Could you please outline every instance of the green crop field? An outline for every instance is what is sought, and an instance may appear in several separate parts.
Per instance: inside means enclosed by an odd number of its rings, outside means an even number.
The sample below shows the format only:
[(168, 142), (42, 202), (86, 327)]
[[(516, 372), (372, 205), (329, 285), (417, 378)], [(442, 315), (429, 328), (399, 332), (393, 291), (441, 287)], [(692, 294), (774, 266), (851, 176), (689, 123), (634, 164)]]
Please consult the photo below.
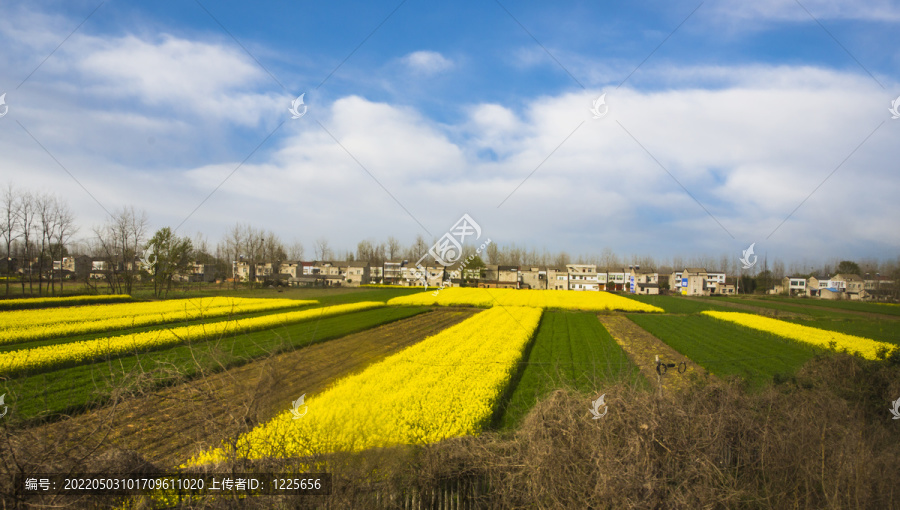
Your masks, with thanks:
[(387, 307), (335, 316), (249, 333), (236, 334), (205, 342), (179, 346), (162, 350), (7, 380), (1, 385), (11, 401), (16, 401), (15, 420), (30, 420), (42, 416), (80, 411), (89, 405), (106, 402), (117, 386), (132, 383), (135, 378), (142, 377), (139, 390), (147, 391), (203, 373), (210, 373), (246, 363), (262, 356), (335, 338), (422, 313), (430, 309), (426, 307)]
[(796, 298), (768, 296), (764, 297), (760, 296), (760, 299), (788, 304), (844, 310), (900, 316), (900, 305), (894, 304), (864, 302), (843, 300), (827, 300), (812, 298)]
[(785, 300), (763, 299), (760, 297), (721, 297), (717, 298), (700, 298), (706, 301), (723, 300), (730, 302), (792, 314), (800, 314), (814, 318), (822, 318), (845, 317), (850, 315), (837, 308), (831, 308), (807, 304), (806, 300), (793, 299), (789, 301)]
[(545, 311), (518, 382), (514, 386), (499, 423), (500, 427), (508, 429), (516, 426), (538, 400), (556, 388), (566, 387), (589, 393), (601, 391), (604, 385), (616, 382), (625, 381), (645, 387), (649, 386), (638, 370), (628, 359), (624, 352), (597, 319), (596, 314), (556, 311)]
[(734, 311), (730, 307), (715, 304), (715, 299), (705, 300), (704, 301), (686, 298), (679, 296), (647, 295), (634, 295), (628, 294), (629, 298), (648, 304), (662, 308), (669, 314), (692, 314), (707, 310), (724, 311)]
[(629, 314), (630, 319), (655, 336), (713, 374), (719, 376), (739, 376), (745, 379), (753, 386), (759, 387), (771, 382), (776, 374), (787, 374), (795, 372), (802, 364), (822, 351), (806, 345), (770, 334), (731, 324), (702, 315), (690, 316), (643, 315)]

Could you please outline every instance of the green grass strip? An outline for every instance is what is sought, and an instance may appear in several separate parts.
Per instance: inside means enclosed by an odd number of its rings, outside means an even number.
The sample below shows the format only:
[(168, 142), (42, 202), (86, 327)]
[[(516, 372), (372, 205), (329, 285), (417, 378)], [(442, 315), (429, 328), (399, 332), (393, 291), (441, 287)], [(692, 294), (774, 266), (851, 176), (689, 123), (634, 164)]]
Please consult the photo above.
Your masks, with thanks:
[(604, 386), (619, 382), (636, 384), (644, 388), (650, 387), (636, 366), (631, 363), (626, 354), (598, 320), (595, 313), (580, 313), (546, 310), (520, 377), (506, 404), (499, 422), (499, 428), (508, 429), (516, 427), (536, 402), (557, 388), (570, 388), (587, 393), (602, 392)]
[(629, 313), (628, 318), (717, 377), (738, 376), (744, 378), (754, 387), (761, 387), (771, 382), (776, 374), (792, 374), (805, 362), (824, 350), (768, 333), (748, 328), (702, 315), (680, 316), (661, 316), (653, 317)]

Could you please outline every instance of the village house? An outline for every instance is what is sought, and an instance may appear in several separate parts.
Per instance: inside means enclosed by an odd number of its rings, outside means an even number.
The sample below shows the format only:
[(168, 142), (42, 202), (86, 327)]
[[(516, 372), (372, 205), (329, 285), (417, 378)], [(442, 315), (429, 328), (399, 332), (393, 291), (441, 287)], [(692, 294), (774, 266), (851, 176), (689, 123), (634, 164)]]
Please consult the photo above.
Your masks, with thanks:
[(708, 274), (706, 270), (702, 268), (687, 268), (680, 272), (673, 273), (670, 279), (670, 285), (673, 285), (672, 290), (683, 295), (692, 296), (706, 296), (710, 295), (708, 287)]
[(385, 261), (383, 265), (383, 283), (389, 285), (400, 285), (402, 274), (403, 261)]
[(621, 272), (617, 272), (607, 271), (607, 281), (606, 290), (620, 292), (626, 290), (626, 278), (630, 279), (629, 275), (624, 270)]
[(785, 276), (781, 282), (781, 292), (790, 296), (807, 295), (807, 280), (802, 277), (795, 277)]
[[(64, 276), (68, 277), (70, 276), (75, 279), (83, 279), (88, 276), (91, 270), (92, 262), (91, 257), (84, 255), (75, 255), (77, 256), (63, 257), (60, 266)], [(55, 260), (54, 265), (56, 266), (57, 262)]]
[(629, 281), (630, 291), (635, 294), (646, 295), (659, 295), (659, 273), (648, 271), (640, 271), (638, 267), (632, 267), (629, 277)]
[(568, 273), (567, 269), (564, 269), (552, 267), (547, 267), (547, 289), (552, 290), (568, 290)]
[(599, 290), (596, 266), (591, 264), (566, 264), (568, 274), (569, 290), (576, 290), (597, 291)]
[(528, 289), (540, 289), (542, 290), (547, 288), (547, 271), (538, 267), (528, 267), (530, 268), (520, 270), (518, 275), (519, 281), (519, 288)]
[(505, 288), (516, 289), (519, 287), (518, 266), (486, 265), (483, 279), (479, 279), (477, 286), (480, 288)]

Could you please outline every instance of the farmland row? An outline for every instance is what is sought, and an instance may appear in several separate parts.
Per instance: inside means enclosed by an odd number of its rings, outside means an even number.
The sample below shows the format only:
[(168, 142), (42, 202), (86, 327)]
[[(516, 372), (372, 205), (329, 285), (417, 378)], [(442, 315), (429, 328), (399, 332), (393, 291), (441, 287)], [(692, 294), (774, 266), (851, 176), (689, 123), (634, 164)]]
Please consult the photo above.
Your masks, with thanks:
[(384, 305), (379, 302), (362, 302), (315, 309), (267, 315), (256, 317), (162, 329), (127, 335), (38, 347), (0, 353), (0, 374), (9, 375), (38, 372), (61, 367), (87, 363), (100, 359), (144, 352), (195, 341), (202, 341), (219, 336), (227, 332), (252, 331), (271, 328), (290, 323)]
[(770, 333), (822, 348), (828, 348), (832, 346), (839, 350), (847, 350), (869, 359), (876, 359), (881, 352), (882, 357), (894, 350), (896, 346), (857, 336), (815, 328), (745, 313), (707, 311), (702, 313), (716, 319), (731, 322), (749, 328)]
[(663, 312), (660, 308), (607, 292), (575, 292), (559, 290), (533, 290), (470, 288), (451, 287), (438, 291), (431, 291), (395, 298), (388, 301), (388, 305), (451, 306), (465, 306), (492, 307), (496, 305), (511, 306), (522, 306), (546, 309), (598, 311), (615, 310), (638, 312)]
[(0, 311), (37, 308), (79, 306), (80, 305), (110, 303), (134, 301), (132, 297), (128, 295), (85, 295), (83, 296), (55, 297), (25, 298), (11, 299), (0, 299)]
[(489, 423), (502, 392), (509, 382), (540, 320), (541, 309), (521, 307), (497, 307), (482, 312), (467, 320), (369, 367), (361, 373), (344, 379), (327, 390), (306, 400), (310, 410), (303, 420), (293, 421), (288, 411), (239, 438), (234, 451), (225, 445), (194, 457), (188, 464), (197, 465), (222, 461), (234, 453), (249, 458), (301, 456), (315, 452), (343, 450), (356, 451), (373, 447), (397, 444), (432, 442), (451, 437), (476, 433)]
[(177, 346), (138, 355), (121, 357), (112, 362), (100, 362), (76, 366), (38, 374), (13, 378), (3, 383), (3, 391), (16, 396), (10, 417), (27, 421), (60, 414), (80, 412), (90, 405), (100, 404), (124, 389), (137, 392), (149, 391), (158, 387), (232, 368), (275, 353), (304, 348), (328, 340), (359, 332), (428, 311), (425, 307), (382, 307), (286, 325), (273, 330), (233, 333), (205, 343)]
[(822, 350), (770, 333), (758, 331), (715, 319), (707, 315), (677, 316), (657, 316), (630, 314), (628, 318), (647, 331), (713, 374), (722, 377), (732, 375), (743, 377), (754, 386), (760, 387), (771, 381), (776, 373), (791, 373)]
[(52, 309), (28, 310), (5, 312), (0, 327), (0, 344), (20, 343), (38, 339), (48, 339), (151, 325), (208, 318), (224, 317), (229, 315), (300, 307), (318, 303), (311, 300), (306, 301), (286, 299), (253, 299), (214, 297), (195, 300), (190, 299), (108, 305), (102, 306), (82, 306), (64, 309)]
[(595, 394), (606, 386), (619, 382), (624, 382), (646, 387), (647, 382), (593, 313), (546, 311), (543, 316), (520, 377), (503, 409), (499, 425), (507, 429), (514, 428), (538, 401), (557, 388), (570, 388), (581, 392)]
[[(269, 356), (175, 386), (161, 389), (151, 394), (126, 400), (118, 404), (114, 409), (102, 408), (59, 423), (52, 423), (33, 429), (33, 440), (53, 437), (75, 447), (79, 436), (83, 431), (105, 426), (110, 430), (107, 442), (110, 447), (134, 451), (149, 461), (168, 466), (182, 462), (201, 449), (218, 445), (221, 441), (245, 431), (248, 423), (262, 423), (290, 407), (290, 403), (301, 395), (318, 393), (336, 380), (359, 370), (471, 316), (476, 310), (434, 310), (389, 307), (364, 311), (321, 320), (314, 344), (310, 344), (314, 328), (305, 329), (303, 324), (290, 326), (293, 338), (303, 338), (298, 347), (274, 356)], [(259, 332), (243, 338), (242, 346), (265, 339)], [(201, 348), (198, 354), (206, 355)]]

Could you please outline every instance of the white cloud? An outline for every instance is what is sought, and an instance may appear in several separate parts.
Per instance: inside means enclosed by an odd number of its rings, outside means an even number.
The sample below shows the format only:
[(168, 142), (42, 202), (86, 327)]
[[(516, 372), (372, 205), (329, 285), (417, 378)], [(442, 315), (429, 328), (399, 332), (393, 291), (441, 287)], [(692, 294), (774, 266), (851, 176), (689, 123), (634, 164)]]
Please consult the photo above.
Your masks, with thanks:
[(429, 75), (438, 73), (450, 69), (455, 64), (440, 53), (432, 51), (423, 51), (425, 50), (411, 53), (402, 58), (405, 63), (413, 72)]
[(718, 3), (713, 9), (722, 16), (748, 20), (755, 19), (789, 21), (812, 21), (810, 14), (819, 20), (836, 19), (880, 21), (900, 21), (900, 6), (895, 1), (887, 0), (876, 0), (864, 2), (849, 0), (806, 0), (801, 4), (779, 0), (762, 0), (754, 2), (747, 2), (736, 0), (728, 0)]
[[(8, 97), (13, 113), (0, 121), (0, 153), (9, 155), (0, 180), (70, 196), (84, 232), (103, 219), (98, 207), (13, 121), (18, 120), (110, 210), (129, 204), (148, 210), (155, 226), (176, 225), (234, 170), (234, 174), (197, 212), (184, 229), (205, 231), (213, 240), (237, 220), (273, 229), (286, 239), (328, 236), (337, 249), (353, 247), (359, 239), (395, 235), (409, 243), (422, 229), (397, 202), (438, 237), (464, 212), (473, 216), (494, 241), (576, 252), (598, 252), (607, 245), (620, 253), (737, 253), (751, 242), (787, 257), (833, 252), (835, 239), (869, 256), (873, 245), (895, 252), (900, 248), (892, 218), (899, 216), (894, 142), (900, 121), (888, 121), (768, 240), (763, 240), (887, 117), (890, 98), (869, 76), (810, 67), (769, 66), (679, 67), (659, 66), (641, 70), (645, 78), (661, 85), (651, 92), (622, 87), (606, 96), (611, 113), (602, 120), (591, 119), (589, 108), (601, 89), (534, 97), (525, 107), (496, 101), (458, 105), (463, 119), (441, 124), (418, 110), (349, 94), (318, 105), (305, 118), (289, 121), (248, 159), (243, 161), (287, 113), (289, 99), (267, 91), (271, 79), (243, 53), (227, 45), (168, 36), (148, 38), (131, 35), (102, 39), (76, 33), (19, 94)], [(415, 52), (403, 61), (422, 73), (448, 70), (453, 63), (436, 52)], [(735, 236), (734, 240), (673, 180), (673, 176)]]

